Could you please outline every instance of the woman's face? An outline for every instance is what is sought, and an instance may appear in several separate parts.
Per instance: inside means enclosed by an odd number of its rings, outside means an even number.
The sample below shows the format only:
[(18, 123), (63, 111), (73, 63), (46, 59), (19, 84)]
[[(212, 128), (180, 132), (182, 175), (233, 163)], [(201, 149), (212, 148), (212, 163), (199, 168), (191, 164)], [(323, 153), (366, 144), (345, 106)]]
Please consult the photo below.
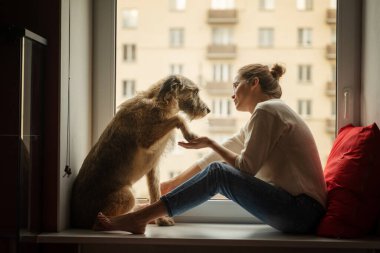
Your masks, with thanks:
[(234, 102), (235, 106), (238, 111), (249, 111), (250, 107), (252, 103), (251, 85), (244, 79), (239, 78), (241, 77), (236, 77), (234, 82), (233, 83), (233, 93), (232, 98)]

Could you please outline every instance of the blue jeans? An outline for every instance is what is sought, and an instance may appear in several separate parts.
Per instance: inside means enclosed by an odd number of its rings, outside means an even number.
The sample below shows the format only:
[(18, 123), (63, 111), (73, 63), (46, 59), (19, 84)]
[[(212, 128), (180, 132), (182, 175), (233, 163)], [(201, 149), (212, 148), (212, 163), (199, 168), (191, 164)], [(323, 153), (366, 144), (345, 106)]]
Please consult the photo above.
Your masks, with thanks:
[(236, 203), (265, 223), (283, 232), (290, 233), (313, 233), (322, 216), (324, 215), (325, 209), (319, 202), (305, 194), (294, 196), (281, 188), (274, 186), (251, 175), (246, 174), (227, 164), (218, 162), (213, 162), (202, 171), (169, 193), (160, 198), (166, 206), (169, 216), (176, 216), (208, 200), (218, 193), (223, 195)]

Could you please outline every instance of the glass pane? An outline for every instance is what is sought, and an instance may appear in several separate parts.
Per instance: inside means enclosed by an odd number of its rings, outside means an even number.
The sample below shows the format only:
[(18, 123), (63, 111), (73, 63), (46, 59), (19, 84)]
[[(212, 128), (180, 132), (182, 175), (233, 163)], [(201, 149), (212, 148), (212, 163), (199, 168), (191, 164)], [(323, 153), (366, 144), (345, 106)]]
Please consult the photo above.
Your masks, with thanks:
[[(207, 1), (187, 0), (183, 11), (177, 12), (171, 10), (174, 1), (162, 0), (142, 0), (136, 1), (118, 0), (117, 47), (116, 107), (128, 97), (123, 96), (122, 83), (126, 80), (134, 80), (135, 93), (144, 90), (160, 79), (172, 73), (181, 73), (191, 79), (201, 87), (200, 95), (213, 111), (203, 119), (188, 122), (191, 129), (199, 135), (206, 135), (220, 141), (224, 140), (236, 132), (249, 118), (249, 114), (237, 112), (231, 100), (232, 90), (232, 79), (239, 68), (250, 63), (274, 64), (279, 63), (284, 64), (287, 70), (281, 81), (284, 101), (304, 117), (315, 137), (322, 162), (324, 166), (335, 135), (330, 126), (335, 120), (334, 104), (336, 103), (335, 93), (336, 85), (335, 69), (336, 63), (336, 5), (334, 0), (314, 1), (300, 1), (298, 7), (294, 0), (262, 1), (266, 8), (262, 9), (258, 1), (220, 0)], [(163, 157), (160, 164), (161, 179), (166, 180), (184, 170), (209, 150), (186, 150), (176, 145), (176, 141), (184, 139), (177, 130), (177, 139), (174, 144), (174, 148)], [(139, 14), (135, 29), (123, 29), (122, 10), (134, 9)], [(137, 197), (149, 197), (144, 178), (134, 186)], [(123, 60), (123, 45), (133, 45), (133, 61)], [(270, 28), (262, 31), (262, 41), (258, 37), (261, 28)], [(300, 6), (308, 11), (297, 11)], [(271, 47), (260, 47), (261, 42)], [(129, 58), (130, 50), (127, 54), (124, 58)], [(171, 47), (171, 42), (177, 47)], [(273, 11), (267, 12), (268, 7)]]

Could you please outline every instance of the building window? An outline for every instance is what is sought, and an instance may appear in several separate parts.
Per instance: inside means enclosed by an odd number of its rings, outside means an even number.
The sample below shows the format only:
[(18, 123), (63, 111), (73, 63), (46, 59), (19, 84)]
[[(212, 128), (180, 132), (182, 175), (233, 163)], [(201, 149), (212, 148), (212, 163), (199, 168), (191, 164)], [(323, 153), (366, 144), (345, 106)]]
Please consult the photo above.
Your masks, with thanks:
[(182, 47), (184, 44), (184, 29), (182, 28), (171, 28), (170, 31), (170, 46), (173, 47)]
[(124, 44), (123, 47), (123, 60), (129, 62), (135, 61), (136, 59), (136, 45), (134, 44)]
[(170, 67), (170, 74), (173, 75), (182, 75), (183, 73), (183, 65), (181, 64), (171, 64)]
[(134, 9), (126, 9), (122, 11), (122, 24), (123, 28), (136, 28), (138, 23), (138, 10)]
[(230, 116), (231, 114), (231, 99), (227, 98), (221, 98), (217, 99), (213, 99), (212, 102), (212, 114), (215, 116), (223, 117)]
[(304, 11), (309, 11), (313, 9), (313, 0), (297, 0), (296, 2), (296, 6), (297, 10)]
[(232, 29), (228, 28), (213, 28), (212, 33), (212, 41), (214, 45), (228, 45), (232, 44), (232, 33), (233, 33)]
[(312, 103), (313, 102), (309, 99), (300, 99), (302, 100), (298, 100), (298, 114), (305, 117), (310, 117), (312, 113), (312, 107), (311, 109)]
[(259, 41), (259, 47), (273, 47), (274, 33), (274, 29), (272, 28), (259, 28), (259, 37), (258, 35)]
[(175, 11), (184, 11), (186, 7), (186, 0), (169, 0), (170, 2), (170, 10)]
[(232, 79), (232, 66), (229, 64), (214, 64), (213, 67), (213, 81), (218, 82), (230, 82)]
[(259, 6), (261, 10), (274, 10), (275, 8), (275, 0), (260, 0), (260, 6)]
[(310, 28), (299, 28), (298, 31), (298, 45), (302, 47), (310, 47), (312, 44), (312, 29)]
[(235, 1), (233, 0), (212, 0), (211, 4), (211, 8), (214, 9), (234, 9), (235, 7)]
[(310, 65), (299, 65), (298, 68), (298, 81), (301, 82), (311, 82), (312, 80), (312, 66)]
[(123, 80), (122, 85), (122, 90), (123, 98), (127, 98), (126, 99), (133, 97), (135, 94), (135, 81), (133, 80)]

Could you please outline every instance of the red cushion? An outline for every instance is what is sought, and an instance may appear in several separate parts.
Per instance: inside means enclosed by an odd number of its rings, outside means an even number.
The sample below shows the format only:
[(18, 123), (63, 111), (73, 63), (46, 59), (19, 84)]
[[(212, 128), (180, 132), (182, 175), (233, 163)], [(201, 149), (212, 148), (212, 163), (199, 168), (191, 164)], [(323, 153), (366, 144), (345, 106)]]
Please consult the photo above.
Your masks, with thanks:
[(355, 127), (352, 125), (348, 125), (340, 129), (329, 156), (327, 162), (324, 172), (328, 192), (327, 197), (327, 210), (318, 227), (317, 234), (321, 236), (341, 238), (353, 238), (362, 236), (368, 234), (374, 227), (378, 218), (380, 217), (380, 131), (375, 123), (365, 127)]

